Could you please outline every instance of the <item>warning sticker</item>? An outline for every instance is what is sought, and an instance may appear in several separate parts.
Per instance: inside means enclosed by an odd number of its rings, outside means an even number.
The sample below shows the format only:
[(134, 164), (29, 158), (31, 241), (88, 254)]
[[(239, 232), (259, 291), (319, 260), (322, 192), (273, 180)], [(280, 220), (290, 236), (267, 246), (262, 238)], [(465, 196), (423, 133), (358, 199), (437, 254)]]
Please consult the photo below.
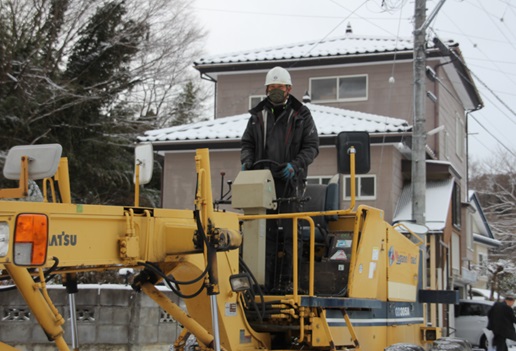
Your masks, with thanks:
[(379, 249), (377, 247), (373, 247), (372, 254), (372, 260), (374, 261), (378, 261), (379, 255)]
[(244, 330), (240, 330), (240, 343), (243, 344), (247, 343), (251, 343), (251, 336), (247, 334), (247, 336)]
[(347, 256), (344, 250), (337, 250), (330, 258), (330, 260), (347, 260)]
[(228, 316), (236, 316), (237, 314), (237, 307), (236, 303), (226, 303), (225, 308), (225, 315)]
[(370, 262), (369, 267), (369, 271), (368, 278), (371, 279), (374, 277), (374, 274), (376, 270), (376, 263), (374, 262)]

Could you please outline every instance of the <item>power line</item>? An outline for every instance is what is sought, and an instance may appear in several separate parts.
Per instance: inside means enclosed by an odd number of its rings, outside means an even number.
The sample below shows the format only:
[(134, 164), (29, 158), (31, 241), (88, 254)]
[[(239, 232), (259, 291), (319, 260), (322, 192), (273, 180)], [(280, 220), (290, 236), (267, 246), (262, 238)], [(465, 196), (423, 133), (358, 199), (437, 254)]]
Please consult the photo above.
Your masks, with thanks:
[[(508, 44), (515, 48), (513, 42), (510, 37), (506, 35), (506, 33), (498, 28), (498, 24), (494, 21), (493, 20), (494, 15), (489, 15), (488, 17), (492, 22), (493, 24), (500, 32), (506, 39)], [(488, 14), (490, 14), (488, 10), (484, 7), (481, 1), (477, 0), (482, 10), (483, 11)], [(510, 33), (512, 34), (512, 37), (514, 37), (514, 34)]]
[(194, 7), (193, 9), (201, 11), (206, 11), (226, 13), (243, 14), (251, 15), (272, 16), (279, 17), (304, 18), (308, 18), (315, 19), (313, 18), (328, 19), (341, 19), (342, 16), (318, 15), (312, 15), (314, 14), (307, 15), (287, 13), (282, 12), (282, 13), (251, 11), (233, 10), (210, 8), (206, 8)]
[[(510, 153), (513, 155), (515, 155), (502, 141), (488, 130), (473, 114), (469, 114), (477, 123), (480, 126), (496, 141), (505, 149)], [(449, 52), (451, 52), (455, 59), (460, 60), (465, 66), (465, 64), (462, 60), (455, 52), (451, 51)], [(473, 85), (474, 83), (469, 80), (469, 78), (461, 74), (461, 77), (468, 82)], [(470, 74), (474, 76), (476, 78), (480, 80), (471, 70), (469, 70)], [(492, 92), (492, 94), (496, 96), (497, 95)], [(447, 90), (450, 94), (452, 93)], [(487, 85), (486, 86), (488, 89)]]
[(470, 114), (470, 115), (478, 124), (480, 126), (492, 137), (505, 149), (512, 155), (516, 157), (516, 154), (501, 142), (500, 142), (498, 138), (494, 135), (486, 128), (483, 125), (473, 114)]
[[(457, 26), (456, 21), (447, 17), (450, 22), (458, 29), (461, 35), (469, 41), (473, 48), (477, 49), (491, 64), (490, 68), (495, 67), (497, 72), (503, 74), (505, 78), (514, 83), (514, 79), (511, 79), (511, 75), (506, 73), (499, 67), (497, 63), (490, 59), (488, 55), (483, 51), (479, 45), (471, 40), (473, 38), (484, 40), (490, 43), (496, 42), (506, 44), (511, 47), (514, 47), (502, 28), (496, 24), (493, 18), (497, 18), (491, 11), (487, 11), (482, 5), (478, 6), (471, 4), (481, 11), (491, 22), (501, 34), (501, 36), (492, 36), (491, 38), (477, 37), (472, 37), (470, 33), (466, 34)], [(508, 119), (511, 125), (516, 125), (516, 120), (512, 117), (516, 116), (516, 112), (492, 89), (468, 66), (471, 76), (475, 78), (485, 90), (490, 93), (497, 102), (491, 100), (488, 95), (482, 94), (483, 98), (488, 100), (494, 108), (501, 112), (502, 116)], [(480, 127), (486, 131), (491, 137), (505, 149), (512, 153), (508, 147), (496, 136), (491, 132), (475, 117), (473, 117)], [(504, 16), (508, 7), (506, 5), (502, 17)], [(506, 108), (509, 114), (502, 110), (502, 106)], [(463, 76), (462, 78), (469, 82), (469, 78)], [(499, 39), (500, 37), (506, 39), (505, 41)], [(506, 64), (515, 64), (512, 61)], [(490, 121), (490, 117), (485, 120)]]
[[(509, 110), (516, 118), (516, 112), (509, 106), (484, 82), (472, 71), (470, 70), (469, 72), (471, 73), (473, 77), (481, 83), (503, 106), (507, 108), (508, 112)], [(508, 119), (513, 123), (516, 124), (516, 122), (513, 120)]]
[[(322, 38), (305, 53), (305, 55), (310, 53), (313, 50), (330, 35), (345, 21), (363, 6), (367, 3), (367, 0), (366, 0), (346, 17), (340, 21), (338, 25), (336, 26), (331, 30)], [(332, 2), (343, 8), (347, 10), (347, 9), (339, 4), (332, 0), (330, 1)]]

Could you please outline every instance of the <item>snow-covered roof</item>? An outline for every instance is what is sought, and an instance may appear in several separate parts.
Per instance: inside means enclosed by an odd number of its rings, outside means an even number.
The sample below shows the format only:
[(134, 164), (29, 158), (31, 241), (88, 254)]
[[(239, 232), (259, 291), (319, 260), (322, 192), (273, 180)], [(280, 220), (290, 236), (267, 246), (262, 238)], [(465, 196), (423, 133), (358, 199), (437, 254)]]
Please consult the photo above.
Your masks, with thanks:
[[(425, 208), (426, 212), (425, 215), (426, 225), (430, 232), (441, 232), (445, 227), (451, 200), (453, 185), (453, 178), (443, 180), (437, 181), (428, 181), (426, 184)], [(411, 184), (409, 183), (404, 186), (393, 220), (393, 223), (409, 221), (412, 219), (412, 201)]]
[(475, 242), (484, 244), (493, 247), (498, 247), (502, 244), (499, 240), (495, 239), (493, 234), (490, 228), (488, 221), (485, 216), (476, 192), (472, 190), (468, 190), (468, 196), (469, 202), (475, 210), (475, 212), (472, 217), (472, 224), (473, 238)]
[[(474, 299), (489, 300), (491, 295), (491, 290), (487, 289), (483, 289), (474, 287), (471, 287), (471, 293), (473, 294), (472, 299)], [(503, 296), (499, 296), (498, 292), (494, 291), (493, 293), (494, 297), (494, 299), (498, 300), (499, 298), (503, 300)]]
[[(195, 62), (196, 66), (217, 64), (242, 63), (287, 60), (326, 58), (341, 56), (351, 56), (390, 53), (404, 51), (409, 52), (413, 50), (413, 38), (404, 38), (355, 35), (349, 33), (342, 37), (339, 37), (295, 43), (286, 45), (217, 55), (202, 58)], [(430, 41), (429, 46), (434, 46)]]
[[(371, 133), (397, 133), (410, 131), (412, 127), (405, 120), (396, 118), (337, 108), (307, 103), (306, 106), (310, 109), (320, 137), (330, 136), (334, 136), (343, 131), (365, 131)], [(155, 130), (146, 131), (143, 136), (138, 137), (138, 142), (168, 142), (193, 141), (236, 140), (240, 139), (246, 127), (250, 114), (246, 113), (238, 115), (222, 118)]]

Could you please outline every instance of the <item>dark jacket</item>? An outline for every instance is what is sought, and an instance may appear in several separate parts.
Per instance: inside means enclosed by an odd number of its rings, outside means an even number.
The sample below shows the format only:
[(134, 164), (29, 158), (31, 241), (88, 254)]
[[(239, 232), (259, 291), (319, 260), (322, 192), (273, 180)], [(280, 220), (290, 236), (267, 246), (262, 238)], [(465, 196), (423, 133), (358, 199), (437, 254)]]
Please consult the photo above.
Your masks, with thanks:
[(514, 323), (516, 323), (516, 317), (514, 313), (513, 309), (504, 302), (496, 302), (491, 308), (488, 312), (488, 324), (487, 328), (491, 330), (495, 335), (499, 335), (505, 338), (510, 339), (516, 341), (516, 334), (515, 330)]
[[(242, 164), (251, 165), (257, 161), (266, 159), (274, 161), (282, 166), (276, 167), (272, 164), (263, 164), (255, 168), (270, 168), (276, 179), (275, 172), (290, 162), (295, 168), (298, 178), (306, 178), (308, 167), (319, 153), (319, 139), (316, 127), (309, 109), (294, 97), (290, 95), (284, 110), (276, 118), (274, 114), (274, 106), (266, 99), (261, 102), (254, 108), (249, 111), (251, 115), (242, 137), (241, 160)], [(266, 126), (265, 141), (264, 143), (264, 130)]]

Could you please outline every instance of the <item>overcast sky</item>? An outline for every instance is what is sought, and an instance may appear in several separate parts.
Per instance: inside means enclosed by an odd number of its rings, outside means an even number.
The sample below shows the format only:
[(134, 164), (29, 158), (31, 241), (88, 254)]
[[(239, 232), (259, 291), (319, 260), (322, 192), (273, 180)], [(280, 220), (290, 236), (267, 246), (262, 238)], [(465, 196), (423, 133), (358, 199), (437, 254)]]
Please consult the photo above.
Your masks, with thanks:
[[(205, 43), (206, 56), (312, 40), (319, 40), (344, 35), (349, 23), (355, 35), (394, 36), (412, 38), (413, 27), (414, 1), (400, 0), (266, 0), (255, 1), (244, 0), (194, 0), (193, 8), (199, 23), (208, 33)], [(428, 35), (434, 33), (442, 39), (452, 39), (459, 43), (467, 64), (473, 74), (484, 103), (484, 108), (469, 116), (469, 144), (470, 160), (481, 160), (492, 158), (491, 154), (502, 152), (516, 154), (516, 0), (446, 0), (427, 31)], [(440, 1), (427, 0), (427, 18)]]

